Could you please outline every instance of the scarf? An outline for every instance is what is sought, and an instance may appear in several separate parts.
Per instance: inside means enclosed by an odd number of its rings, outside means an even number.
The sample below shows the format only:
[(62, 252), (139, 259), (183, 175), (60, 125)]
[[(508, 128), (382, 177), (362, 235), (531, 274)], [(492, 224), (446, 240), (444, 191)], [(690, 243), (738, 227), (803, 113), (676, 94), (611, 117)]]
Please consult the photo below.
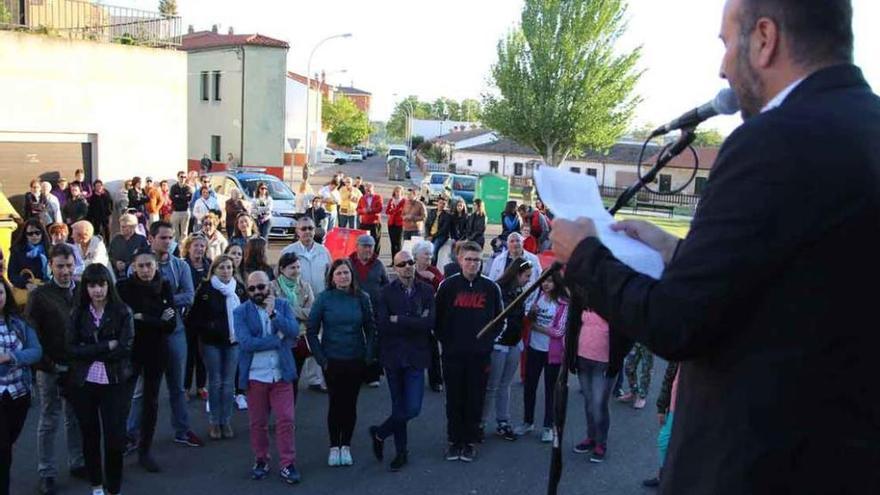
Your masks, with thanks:
[(217, 276), (212, 276), (210, 279), (211, 286), (222, 294), (226, 299), (226, 308), (230, 343), (236, 342), (234, 331), (234, 321), (233, 312), (240, 304), (240, 300), (236, 292), (236, 281), (233, 277), (228, 283), (224, 284)]
[(42, 277), (49, 273), (48, 266), (48, 260), (43, 243), (42, 242), (37, 244), (26, 244), (25, 250), (25, 254), (28, 259), (34, 259), (38, 258), (40, 260), (41, 274), (33, 274), (37, 277)]
[(291, 279), (284, 275), (280, 275), (277, 280), (278, 284), (292, 308), (297, 306), (299, 297), (297, 292), (298, 284), (299, 284), (298, 280)]

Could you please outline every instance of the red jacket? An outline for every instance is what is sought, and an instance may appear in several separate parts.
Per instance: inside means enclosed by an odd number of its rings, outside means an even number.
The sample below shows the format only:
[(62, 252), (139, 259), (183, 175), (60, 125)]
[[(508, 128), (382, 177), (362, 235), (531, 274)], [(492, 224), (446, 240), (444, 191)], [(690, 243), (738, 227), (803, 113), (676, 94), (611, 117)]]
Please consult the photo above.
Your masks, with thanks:
[(358, 203), (357, 210), (360, 224), (374, 225), (380, 223), (380, 215), (383, 210), (382, 196), (374, 193), (372, 196), (372, 201), (368, 209), (367, 203), (367, 195), (362, 196)]
[(394, 198), (390, 198), (385, 211), (388, 217), (388, 226), (397, 226), (402, 227), (403, 223), (403, 210), (406, 202), (404, 198), (400, 198), (395, 202)]

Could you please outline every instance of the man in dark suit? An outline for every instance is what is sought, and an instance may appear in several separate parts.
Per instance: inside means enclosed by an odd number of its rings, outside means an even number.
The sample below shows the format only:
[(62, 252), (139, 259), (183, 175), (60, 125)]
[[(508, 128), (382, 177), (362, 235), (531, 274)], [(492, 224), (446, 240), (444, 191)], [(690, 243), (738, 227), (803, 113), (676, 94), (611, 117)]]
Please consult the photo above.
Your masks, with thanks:
[(880, 386), (875, 365), (880, 336), (876, 326), (876, 294), (858, 284), (876, 285), (880, 275), (880, 102), (852, 62), (852, 10), (849, 0), (727, 0), (721, 36), (726, 48), (721, 73), (738, 95), (745, 121), (723, 144), (687, 237), (681, 241), (644, 222), (623, 222), (615, 227), (661, 251), (668, 267), (659, 281), (640, 275), (618, 261), (596, 238), (591, 220), (555, 221), (552, 236), (554, 253), (567, 263), (567, 282), (587, 291), (590, 305), (611, 324), (613, 333), (642, 343), (664, 358), (681, 362), (675, 425), (660, 487), (663, 494), (769, 494), (880, 493)]

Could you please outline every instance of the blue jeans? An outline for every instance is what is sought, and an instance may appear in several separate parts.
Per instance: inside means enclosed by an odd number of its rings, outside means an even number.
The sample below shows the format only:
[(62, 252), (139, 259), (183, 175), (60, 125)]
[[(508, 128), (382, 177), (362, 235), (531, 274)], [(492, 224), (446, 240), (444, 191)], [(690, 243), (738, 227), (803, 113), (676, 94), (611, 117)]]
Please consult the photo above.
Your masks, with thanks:
[[(168, 364), (165, 371), (166, 385), (168, 390), (171, 409), (171, 423), (177, 437), (182, 437), (190, 430), (186, 402), (184, 386), (184, 375), (187, 353), (187, 345), (185, 332), (182, 325), (178, 325), (177, 329), (166, 338), (168, 349)], [(139, 377), (133, 394), (131, 407), (127, 423), (128, 434), (130, 438), (137, 438), (140, 428), (142, 407), (141, 403), (143, 396), (143, 378)]]
[(407, 422), (418, 416), (421, 410), (424, 391), (424, 369), (409, 367), (407, 368), (389, 369), (385, 370), (392, 401), (392, 414), (378, 427), (377, 436), (383, 440), (393, 434), (395, 440), (395, 446), (397, 453), (405, 453), (407, 449)]
[(487, 385), (486, 396), (483, 411), (483, 423), (487, 423), (491, 417), (494, 408), (496, 424), (506, 423), (510, 421), (510, 392), (513, 379), (519, 367), (521, 351), (518, 346), (510, 346), (504, 351), (496, 349), (491, 354), (491, 367)]
[(260, 237), (268, 240), (268, 236), (270, 231), (271, 223), (271, 219), (261, 223), (257, 223), (258, 228)]
[(669, 411), (667, 415), (666, 420), (659, 433), (658, 434), (657, 443), (659, 455), (659, 462), (661, 469), (665, 463), (666, 456), (672, 431), (674, 418), (674, 412)]
[(608, 363), (602, 363), (586, 359), (579, 356), (577, 360), (578, 377), (580, 384), (581, 392), (584, 397), (584, 404), (587, 423), (587, 438), (593, 440), (599, 444), (606, 445), (608, 433), (610, 425), (609, 400), (616, 377), (607, 377)]
[(355, 215), (348, 215), (338, 214), (339, 227), (344, 228), (349, 228), (353, 229), (357, 228), (356, 223), (356, 219)]
[(227, 346), (218, 346), (205, 344), (201, 347), (208, 377), (208, 400), (210, 408), (209, 421), (212, 425), (229, 425), (232, 416), (235, 388), (233, 383), (238, 362), (239, 349), (237, 345)]

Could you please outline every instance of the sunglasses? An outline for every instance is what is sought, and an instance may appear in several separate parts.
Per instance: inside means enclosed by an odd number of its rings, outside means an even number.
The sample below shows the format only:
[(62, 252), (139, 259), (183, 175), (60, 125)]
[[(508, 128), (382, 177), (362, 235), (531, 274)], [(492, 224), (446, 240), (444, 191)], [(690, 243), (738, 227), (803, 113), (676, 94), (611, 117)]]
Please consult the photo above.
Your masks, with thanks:
[(262, 291), (266, 289), (268, 287), (267, 284), (256, 284), (258, 285), (249, 286), (247, 287), (247, 291), (251, 293), (258, 291)]
[(416, 261), (412, 260), (408, 260), (403, 262), (397, 263), (394, 266), (398, 268), (403, 268), (407, 266), (414, 266)]
[(41, 231), (26, 231), (26, 235), (29, 236), (34, 236), (34, 237), (43, 235)]

